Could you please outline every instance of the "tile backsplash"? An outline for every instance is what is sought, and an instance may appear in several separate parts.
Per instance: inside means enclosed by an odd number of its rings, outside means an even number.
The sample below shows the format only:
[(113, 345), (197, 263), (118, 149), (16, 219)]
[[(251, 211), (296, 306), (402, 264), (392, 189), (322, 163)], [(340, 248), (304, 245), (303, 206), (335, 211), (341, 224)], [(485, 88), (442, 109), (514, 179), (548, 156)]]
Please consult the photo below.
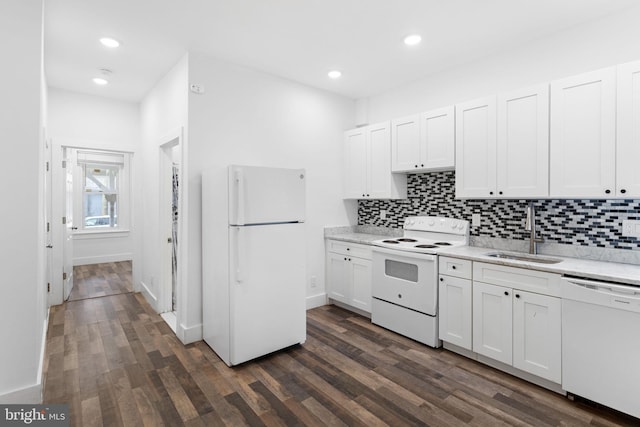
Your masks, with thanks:
[[(471, 236), (480, 236), (522, 240), (529, 239), (529, 233), (524, 230), (527, 200), (463, 200), (455, 199), (455, 175), (453, 171), (439, 172), (408, 175), (408, 198), (400, 200), (359, 200), (358, 205), (358, 224), (394, 228), (401, 228), (405, 217), (415, 215), (446, 216), (470, 220), (473, 213), (481, 214), (481, 225), (470, 229)], [(539, 232), (546, 242), (564, 244), (607, 248), (640, 250), (640, 239), (621, 236), (622, 221), (626, 219), (640, 220), (640, 200), (563, 200), (545, 199), (533, 201), (536, 211), (536, 220)], [(380, 219), (380, 210), (386, 210), (386, 219)]]

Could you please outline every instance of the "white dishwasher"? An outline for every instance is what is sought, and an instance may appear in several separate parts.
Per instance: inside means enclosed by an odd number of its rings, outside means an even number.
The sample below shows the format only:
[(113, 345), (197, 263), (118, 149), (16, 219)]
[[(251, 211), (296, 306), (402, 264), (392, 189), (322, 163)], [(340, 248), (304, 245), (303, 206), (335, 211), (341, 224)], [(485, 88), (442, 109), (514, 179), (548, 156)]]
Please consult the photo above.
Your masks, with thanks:
[(562, 303), (562, 388), (568, 392), (602, 404), (631, 415), (640, 418), (640, 287), (615, 283), (564, 277), (562, 281), (561, 289)]

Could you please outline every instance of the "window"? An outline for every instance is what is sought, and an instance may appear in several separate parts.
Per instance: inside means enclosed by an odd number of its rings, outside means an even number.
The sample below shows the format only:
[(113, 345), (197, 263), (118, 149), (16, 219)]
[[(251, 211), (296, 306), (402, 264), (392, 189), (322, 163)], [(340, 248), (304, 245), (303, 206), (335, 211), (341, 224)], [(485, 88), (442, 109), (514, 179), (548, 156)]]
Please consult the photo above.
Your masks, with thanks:
[(73, 180), (79, 184), (75, 186), (79, 191), (76, 205), (76, 218), (80, 218), (80, 221), (74, 221), (80, 230), (89, 231), (101, 231), (122, 230), (127, 228), (127, 218), (126, 211), (128, 204), (128, 178), (129, 154), (125, 153), (82, 150), (77, 150), (77, 179)]

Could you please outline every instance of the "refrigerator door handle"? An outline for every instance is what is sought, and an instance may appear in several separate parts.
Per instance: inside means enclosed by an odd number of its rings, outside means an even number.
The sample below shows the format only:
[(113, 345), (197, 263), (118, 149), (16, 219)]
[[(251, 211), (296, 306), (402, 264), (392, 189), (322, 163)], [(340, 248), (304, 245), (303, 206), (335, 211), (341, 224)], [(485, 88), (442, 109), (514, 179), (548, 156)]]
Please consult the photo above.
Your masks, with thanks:
[(244, 183), (243, 171), (239, 169), (235, 171), (235, 182), (237, 187), (236, 198), (236, 225), (244, 225), (245, 194)]
[(236, 251), (237, 249), (236, 258), (236, 263), (235, 267), (236, 271), (236, 282), (240, 283), (244, 281), (243, 272), (243, 264), (242, 260), (244, 259), (244, 254), (243, 250), (244, 246), (243, 241), (243, 227), (236, 227)]

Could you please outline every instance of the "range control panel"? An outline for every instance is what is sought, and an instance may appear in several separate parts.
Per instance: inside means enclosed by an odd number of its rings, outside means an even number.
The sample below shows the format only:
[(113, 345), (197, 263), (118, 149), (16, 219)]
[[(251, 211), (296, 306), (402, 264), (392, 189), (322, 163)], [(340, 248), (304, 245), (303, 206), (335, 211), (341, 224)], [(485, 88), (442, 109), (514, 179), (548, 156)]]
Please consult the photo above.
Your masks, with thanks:
[(453, 218), (443, 217), (422, 216), (406, 217), (403, 225), (404, 230), (409, 230), (435, 232), (462, 235), (466, 235), (469, 231), (469, 222), (465, 220), (461, 220)]

